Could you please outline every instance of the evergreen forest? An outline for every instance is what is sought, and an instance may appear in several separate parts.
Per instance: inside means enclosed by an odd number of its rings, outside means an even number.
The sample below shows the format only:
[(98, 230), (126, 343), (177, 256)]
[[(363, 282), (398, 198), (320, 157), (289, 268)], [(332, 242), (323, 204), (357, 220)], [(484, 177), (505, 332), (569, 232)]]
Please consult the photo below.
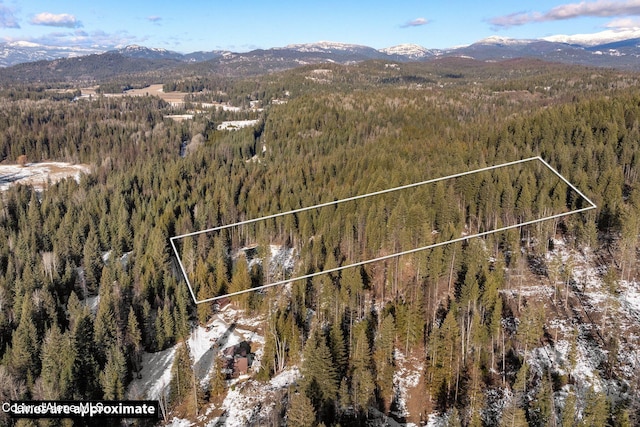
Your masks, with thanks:
[[(539, 155), (597, 205), (595, 209), (465, 241), (458, 238), (587, 207), (587, 201), (541, 164), (532, 162), (264, 221), (218, 233), (205, 233), (177, 240), (177, 251), (198, 300), (258, 287), (280, 279), (314, 273), (455, 238), (455, 243), (236, 296), (225, 302), (245, 318), (256, 318), (261, 357), (249, 372), (250, 384), (270, 384), (284, 372), (298, 371), (297, 380), (278, 391), (277, 402), (264, 402), (269, 417), (256, 416), (246, 425), (303, 426), (384, 425), (384, 421), (426, 423), (431, 415), (446, 426), (630, 426), (640, 424), (640, 317), (630, 304), (632, 291), (640, 292), (637, 264), (640, 230), (640, 76), (633, 73), (524, 60), (489, 63), (450, 58), (423, 63), (364, 62), (351, 65), (321, 64), (253, 77), (151, 75), (105, 81), (97, 94), (85, 98), (74, 84), (1, 83), (0, 90), (0, 165), (56, 161), (90, 165), (90, 173), (48, 184), (42, 189), (17, 183), (0, 193), (0, 400), (114, 400), (132, 398), (131, 383), (143, 376), (148, 354), (174, 349), (171, 380), (160, 398), (164, 419), (130, 421), (136, 425), (154, 425), (176, 417), (206, 423), (207, 407), (219, 408), (226, 397), (244, 387), (215, 360), (205, 382), (198, 381), (186, 341), (198, 326), (204, 327), (222, 308), (218, 301), (195, 304), (170, 243), (172, 237)], [(157, 96), (106, 96), (110, 92), (151, 83), (187, 93), (184, 105), (171, 105)], [(269, 245), (291, 249), (295, 263), (288, 271), (271, 271)], [(34, 426), (74, 425), (72, 419), (11, 419), (0, 413), (1, 425)], [(229, 120), (256, 120), (252, 126), (220, 131), (217, 126)], [(201, 107), (200, 103), (226, 103), (236, 109)], [(410, 371), (416, 378), (409, 388), (401, 384)], [(194, 118), (180, 121), (166, 116), (189, 113)], [(588, 381), (580, 370), (591, 362)], [(0, 184), (11, 180), (0, 172)]]

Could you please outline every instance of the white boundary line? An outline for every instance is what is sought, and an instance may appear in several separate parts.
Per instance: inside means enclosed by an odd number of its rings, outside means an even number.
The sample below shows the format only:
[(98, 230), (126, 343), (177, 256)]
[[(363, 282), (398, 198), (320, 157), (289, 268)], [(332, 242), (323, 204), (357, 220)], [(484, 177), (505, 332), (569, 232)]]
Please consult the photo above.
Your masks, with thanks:
[[(539, 156), (520, 160), (487, 167), (420, 182), (347, 198), (289, 211), (212, 228), (171, 237), (170, 241), (179, 265), (195, 304), (199, 304), (218, 300), (227, 297), (269, 288), (291, 282), (311, 278), (317, 276), (388, 259), (458, 242), (463, 241), (533, 224), (582, 212), (597, 208), (595, 204), (571, 183)], [(379, 195), (441, 181), (532, 161), (539, 160), (572, 189), (588, 202), (590, 206), (579, 209), (500, 228), (413, 249), (358, 262), (280, 281), (240, 291), (201, 300), (197, 300), (187, 274), (176, 247), (174, 241), (182, 238), (225, 229), (233, 227), (324, 207), (377, 195)]]

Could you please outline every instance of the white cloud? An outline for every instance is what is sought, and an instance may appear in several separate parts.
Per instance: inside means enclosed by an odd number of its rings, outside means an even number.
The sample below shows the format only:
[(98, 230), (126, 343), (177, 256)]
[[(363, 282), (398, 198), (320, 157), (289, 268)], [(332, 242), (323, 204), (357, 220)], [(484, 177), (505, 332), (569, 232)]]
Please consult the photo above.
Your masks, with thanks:
[(604, 25), (605, 28), (616, 29), (640, 28), (640, 18), (620, 18), (611, 21)]
[(82, 27), (82, 23), (73, 15), (69, 14), (54, 14), (47, 12), (43, 12), (36, 15), (31, 19), (30, 23), (34, 25), (39, 25), (59, 27), (76, 28)]
[(0, 28), (21, 28), (15, 16), (14, 15), (14, 11), (10, 8), (1, 4), (0, 5)]
[(429, 23), (430, 22), (426, 19), (421, 17), (413, 20), (409, 21), (402, 25), (400, 26), (403, 28), (413, 27), (425, 25)]
[(150, 16), (148, 16), (147, 19), (148, 20), (152, 22), (157, 22), (162, 20), (162, 17), (154, 15)]
[(589, 2), (585, 1), (577, 3), (571, 3), (558, 6), (546, 12), (519, 12), (490, 19), (489, 22), (495, 26), (508, 28), (508, 27), (524, 25), (529, 23), (540, 22), (563, 20), (589, 16), (592, 17), (609, 17), (640, 16), (640, 0), (628, 0), (624, 1), (604, 0), (597, 0)]

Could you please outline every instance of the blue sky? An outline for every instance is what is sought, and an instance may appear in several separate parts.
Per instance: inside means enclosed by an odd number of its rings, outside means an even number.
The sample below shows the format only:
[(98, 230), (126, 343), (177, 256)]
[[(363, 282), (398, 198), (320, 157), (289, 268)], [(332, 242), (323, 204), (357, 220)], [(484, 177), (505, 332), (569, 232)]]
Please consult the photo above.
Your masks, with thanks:
[(424, 1), (382, 1), (312, 0), (308, 1), (204, 0), (171, 1), (105, 0), (83, 1), (71, 0), (0, 0), (0, 41), (28, 41), (49, 45), (109, 48), (135, 44), (184, 52), (219, 50), (244, 51), (325, 40), (367, 45), (378, 49), (404, 43), (414, 43), (429, 48), (443, 48), (468, 44), (492, 35), (516, 38), (539, 38), (561, 34), (586, 34), (605, 31), (614, 32), (631, 29), (640, 30), (640, 0), (617, 1), (605, 0), (566, 2), (556, 0), (522, 1), (505, 1), (450, 0), (446, 2)]

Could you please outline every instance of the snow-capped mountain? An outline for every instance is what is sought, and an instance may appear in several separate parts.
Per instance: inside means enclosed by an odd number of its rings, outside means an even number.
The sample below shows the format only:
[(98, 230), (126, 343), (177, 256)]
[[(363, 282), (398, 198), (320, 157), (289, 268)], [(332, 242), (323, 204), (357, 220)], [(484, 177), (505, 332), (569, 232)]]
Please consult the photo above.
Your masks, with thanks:
[(133, 58), (154, 59), (170, 59), (180, 61), (184, 61), (184, 55), (180, 53), (160, 48), (149, 48), (137, 45), (130, 45), (110, 52), (118, 53), (124, 56)]
[(508, 46), (521, 46), (530, 44), (535, 42), (538, 40), (528, 39), (516, 39), (494, 35), (489, 37), (482, 39), (473, 44), (480, 45)]
[(25, 41), (17, 41), (13, 42), (0, 43), (0, 67), (6, 67), (20, 63), (44, 60), (50, 60), (83, 56), (103, 52), (103, 50), (92, 48), (73, 47), (47, 46)]
[(329, 41), (321, 41), (316, 43), (296, 44), (287, 45), (283, 48), (273, 48), (279, 50), (284, 49), (307, 53), (316, 53), (320, 52), (324, 53), (341, 52), (369, 51), (373, 49), (367, 46)]
[(521, 40), (498, 36), (491, 36), (470, 45), (441, 50), (431, 50), (415, 44), (406, 44), (380, 49), (354, 44), (323, 41), (315, 43), (293, 44), (287, 46), (237, 53), (222, 51), (200, 52), (185, 54), (158, 48), (151, 48), (135, 45), (105, 52), (97, 48), (58, 47), (44, 46), (27, 42), (0, 43), (0, 68), (28, 62), (58, 60), (55, 65), (47, 64), (34, 64), (0, 72), (0, 78), (29, 81), (35, 79), (46, 81), (64, 76), (72, 80), (80, 76), (84, 79), (96, 79), (125, 73), (143, 73), (147, 71), (189, 66), (198, 67), (196, 72), (215, 72), (232, 75), (252, 75), (285, 70), (303, 65), (330, 62), (348, 64), (369, 60), (382, 60), (403, 62), (412, 61), (426, 61), (436, 57), (466, 57), (481, 61), (499, 61), (517, 58), (533, 58), (563, 63), (640, 70), (640, 37), (614, 40), (602, 32), (589, 39), (576, 36), (572, 39), (554, 38)]
[(385, 55), (379, 51), (371, 47), (361, 45), (326, 41), (321, 41), (316, 43), (294, 44), (288, 45), (284, 47), (278, 47), (267, 50), (268, 54), (282, 55), (285, 57), (290, 58), (292, 54), (299, 54), (302, 61), (315, 62), (321, 58), (333, 60), (337, 62), (352, 62), (370, 59), (382, 59)]
[(556, 35), (542, 38), (545, 40), (550, 42), (570, 44), (585, 47), (595, 47), (599, 45), (608, 44), (627, 40), (640, 38), (640, 28), (629, 28), (631, 29), (617, 30), (606, 30), (601, 32), (590, 34), (562, 35)]
[(438, 55), (439, 51), (435, 50), (427, 49), (419, 45), (413, 44), (403, 44), (399, 45), (386, 48), (380, 49), (379, 51), (386, 54), (390, 56), (397, 56), (407, 58), (413, 60), (418, 60), (427, 58)]

